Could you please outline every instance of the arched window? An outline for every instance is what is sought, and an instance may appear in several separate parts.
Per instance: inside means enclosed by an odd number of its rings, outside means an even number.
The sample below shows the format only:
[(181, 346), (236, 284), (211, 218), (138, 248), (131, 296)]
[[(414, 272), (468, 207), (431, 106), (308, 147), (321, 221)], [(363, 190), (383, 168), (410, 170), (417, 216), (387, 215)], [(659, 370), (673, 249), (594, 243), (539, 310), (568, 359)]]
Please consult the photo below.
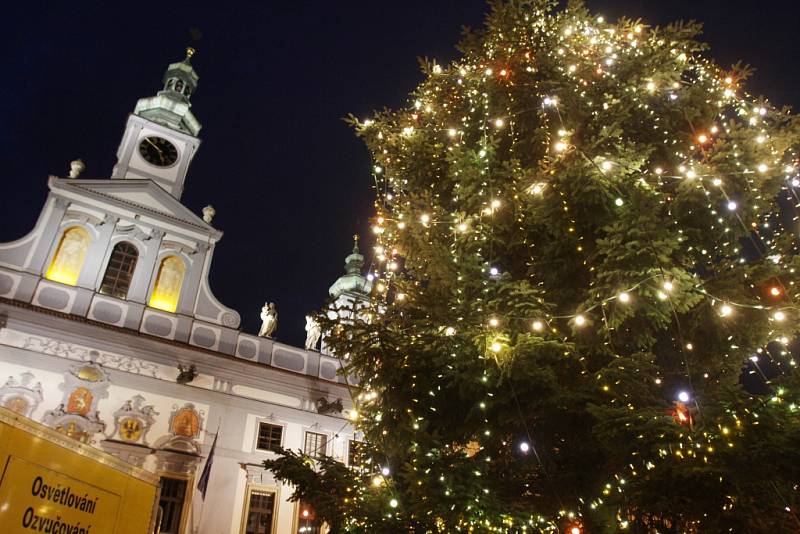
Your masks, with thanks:
[(125, 242), (119, 242), (114, 246), (100, 287), (100, 293), (113, 296), (121, 299), (125, 299), (131, 282), (138, 257), (138, 250), (132, 244)]
[(177, 308), (185, 272), (185, 266), (182, 260), (175, 256), (167, 256), (161, 262), (158, 272), (154, 288), (148, 306), (174, 313)]
[(76, 285), (90, 242), (90, 237), (87, 231), (80, 227), (73, 227), (66, 230), (62, 236), (51, 263), (45, 275), (47, 279), (70, 285)]

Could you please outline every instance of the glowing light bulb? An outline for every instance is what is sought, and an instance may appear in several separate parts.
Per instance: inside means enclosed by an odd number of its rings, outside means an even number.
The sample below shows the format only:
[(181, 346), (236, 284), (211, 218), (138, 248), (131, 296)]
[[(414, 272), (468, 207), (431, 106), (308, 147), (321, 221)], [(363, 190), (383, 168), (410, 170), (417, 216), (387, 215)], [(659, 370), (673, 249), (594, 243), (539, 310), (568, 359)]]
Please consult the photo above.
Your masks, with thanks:
[(762, 173), (766, 173), (768, 171), (768, 167), (766, 164), (762, 163), (763, 164), (758, 165), (758, 171)]
[(696, 173), (693, 169), (689, 169), (686, 174), (687, 178), (692, 179), (696, 177)]
[(574, 320), (575, 324), (578, 326), (584, 326), (586, 322), (585, 316), (581, 315), (577, 315)]
[(532, 328), (533, 330), (538, 332), (543, 330), (544, 326), (543, 322), (541, 321), (537, 320), (532, 323)]
[(493, 342), (491, 345), (491, 350), (496, 353), (499, 353), (502, 349), (502, 345), (498, 342)]
[(390, 471), (389, 467), (384, 466), (383, 468), (382, 466), (381, 472), (383, 476), (388, 476), (390, 475)]
[(621, 292), (617, 297), (618, 300), (623, 303), (627, 303), (630, 302), (631, 297), (630, 296), (627, 292)]
[(737, 203), (734, 201), (729, 201), (727, 205), (728, 210), (733, 211), (735, 211), (737, 208)]
[(533, 185), (530, 189), (531, 193), (534, 194), (538, 195), (542, 193), (545, 185), (541, 184), (538, 183)]
[(455, 137), (457, 134), (457, 130), (452, 128), (448, 130), (448, 135), (451, 137)]
[(447, 327), (444, 332), (446, 336), (453, 336), (456, 332), (455, 328), (451, 327)]
[(463, 222), (462, 222), (458, 224), (458, 230), (461, 232), (466, 232), (468, 228), (467, 224)]
[(611, 169), (612, 167), (612, 163), (609, 161), (607, 160), (602, 162), (601, 167), (604, 171), (607, 171)]
[(786, 319), (786, 314), (782, 311), (776, 311), (773, 316), (774, 320), (780, 322)]
[(619, 198), (616, 198), (615, 201), (615, 205), (619, 207), (621, 207), (624, 203), (623, 199)]
[(373, 476), (372, 482), (373, 486), (378, 487), (382, 485), (383, 483), (383, 479), (379, 476), (375, 476), (374, 478)]
[(679, 391), (678, 397), (679, 401), (684, 402), (684, 403), (689, 401), (690, 397), (689, 393), (685, 391), (681, 391), (680, 393)]
[(502, 128), (504, 125), (504, 120), (499, 118), (495, 120), (495, 126), (498, 128)]
[(656, 175), (662, 175), (664, 171), (661, 167), (656, 167), (654, 171)]
[(493, 199), (491, 203), (491, 207), (494, 209), (498, 209), (501, 205), (501, 201), (498, 199)]
[(488, 322), (490, 327), (496, 328), (499, 324), (499, 320), (497, 318), (493, 317), (491, 318), (490, 318)]
[(391, 508), (395, 508), (397, 507), (399, 503), (397, 500), (397, 499), (392, 498), (389, 502), (389, 504)]
[(699, 134), (701, 135), (698, 135), (697, 139), (700, 144), (704, 144), (708, 142), (708, 136), (704, 134)]
[(557, 141), (559, 142), (555, 143), (554, 147), (557, 152), (561, 152), (567, 149), (568, 145), (563, 141)]
[(671, 291), (674, 287), (673, 283), (670, 281), (665, 281), (662, 286), (665, 291)]
[(497, 267), (491, 267), (489, 273), (490, 271), (490, 275), (495, 276), (499, 275), (499, 271)]
[(712, 182), (714, 186), (719, 186), (722, 184), (722, 180), (718, 178), (714, 178)]
[(772, 286), (769, 291), (771, 296), (775, 297), (780, 296), (781, 292), (780, 288), (776, 286)]
[(430, 221), (430, 216), (427, 214), (422, 214), (420, 218), (420, 221), (424, 224), (428, 224)]
[(581, 530), (579, 527), (575, 526), (576, 527), (572, 527), (570, 531), (570, 534), (581, 534)]
[(656, 84), (655, 83), (651, 81), (646, 84), (647, 91), (654, 92), (656, 88)]
[(525, 453), (529, 452), (530, 448), (530, 445), (526, 442), (521, 442), (519, 445), (521, 452)]
[(720, 309), (720, 314), (722, 317), (726, 317), (731, 315), (733, 311), (732, 307), (731, 306), (727, 304), (723, 304)]

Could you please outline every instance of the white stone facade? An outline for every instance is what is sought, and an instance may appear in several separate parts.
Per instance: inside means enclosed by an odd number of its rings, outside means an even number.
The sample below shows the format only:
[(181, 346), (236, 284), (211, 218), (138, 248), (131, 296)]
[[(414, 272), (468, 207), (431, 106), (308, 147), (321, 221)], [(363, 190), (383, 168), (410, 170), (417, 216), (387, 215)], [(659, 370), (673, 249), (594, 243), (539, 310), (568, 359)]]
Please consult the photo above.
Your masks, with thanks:
[[(258, 449), (259, 430), (271, 429), (284, 448), (304, 449), (307, 434), (326, 443), (325, 452), (346, 462), (353, 430), (345, 416), (351, 405), (346, 378), (336, 373), (341, 365), (335, 357), (241, 332), (239, 314), (219, 303), (209, 288), (208, 275), (215, 246), (222, 234), (179, 202), (187, 166), (199, 145), (199, 122), (184, 112), (182, 132), (172, 127), (170, 111), (159, 112), (150, 106), (146, 116), (131, 115), (118, 154), (120, 159), (111, 179), (95, 180), (50, 177), (50, 192), (35, 228), (24, 238), (0, 245), (0, 385), (1, 404), (172, 480), (186, 480), (183, 496), (162, 495), (166, 507), (176, 505), (168, 532), (222, 534), (245, 533), (251, 494), (274, 494), (271, 533), (298, 533), (298, 505), (287, 500), (292, 488), (281, 487), (260, 464), (275, 453)], [(167, 139), (178, 152), (173, 172), (163, 168), (147, 169), (147, 162), (136, 155), (144, 135)], [(218, 428), (218, 438), (207, 496), (203, 501), (195, 487)], [(169, 101), (178, 73), (195, 86), (197, 79), (187, 60), (168, 72), (169, 81), (157, 102)], [(316, 409), (319, 399), (343, 401), (344, 413), (319, 414)], [(179, 365), (184, 371), (194, 366), (197, 375), (186, 384), (179, 381)], [(168, 279), (165, 273), (167, 257), (175, 266)], [(188, 89), (180, 104), (188, 109)]]

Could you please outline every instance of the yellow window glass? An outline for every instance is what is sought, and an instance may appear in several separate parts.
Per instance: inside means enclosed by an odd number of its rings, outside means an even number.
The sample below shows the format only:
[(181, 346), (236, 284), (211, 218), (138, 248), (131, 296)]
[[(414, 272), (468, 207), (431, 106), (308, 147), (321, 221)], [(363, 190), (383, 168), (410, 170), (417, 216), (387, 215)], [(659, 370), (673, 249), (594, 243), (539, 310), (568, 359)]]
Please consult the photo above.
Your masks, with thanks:
[(174, 256), (168, 256), (162, 260), (158, 272), (155, 285), (148, 306), (170, 312), (176, 311), (185, 272), (185, 265), (180, 259)]
[(47, 279), (70, 285), (76, 285), (90, 242), (90, 238), (88, 233), (85, 229), (78, 227), (73, 227), (68, 229), (64, 232), (52, 261), (45, 275)]

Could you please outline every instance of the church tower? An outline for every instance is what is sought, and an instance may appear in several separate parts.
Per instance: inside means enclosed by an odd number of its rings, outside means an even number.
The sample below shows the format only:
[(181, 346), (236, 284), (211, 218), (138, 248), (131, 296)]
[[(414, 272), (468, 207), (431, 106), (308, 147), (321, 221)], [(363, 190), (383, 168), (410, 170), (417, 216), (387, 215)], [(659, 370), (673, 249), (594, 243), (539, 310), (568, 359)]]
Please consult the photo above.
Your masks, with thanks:
[(195, 50), (187, 47), (185, 60), (169, 65), (163, 79), (164, 87), (156, 96), (140, 99), (128, 119), (122, 141), (117, 152), (118, 161), (112, 172), (112, 179), (151, 179), (177, 199), (181, 197), (188, 168), (200, 143), (197, 135), (202, 127), (191, 111), (190, 99), (197, 88), (199, 77), (190, 63)]

